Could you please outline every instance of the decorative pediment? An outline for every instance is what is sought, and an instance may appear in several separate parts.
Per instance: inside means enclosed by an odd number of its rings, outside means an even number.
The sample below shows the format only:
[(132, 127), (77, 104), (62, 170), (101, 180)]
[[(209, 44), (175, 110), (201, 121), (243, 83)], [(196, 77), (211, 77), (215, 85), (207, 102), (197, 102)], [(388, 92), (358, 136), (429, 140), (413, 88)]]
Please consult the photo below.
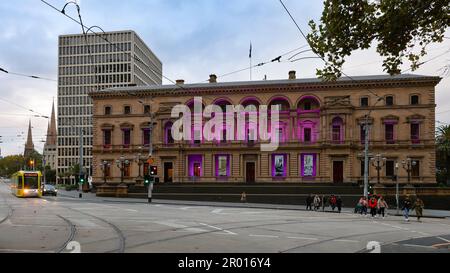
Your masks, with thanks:
[(334, 96), (332, 97), (325, 97), (325, 106), (328, 107), (347, 106), (351, 106), (350, 96)]
[(158, 114), (164, 114), (171, 113), (173, 108), (178, 105), (183, 105), (183, 103), (179, 102), (168, 102), (166, 103), (162, 103), (159, 105)]
[(362, 117), (360, 117), (356, 119), (356, 120), (359, 125), (363, 125), (366, 124), (367, 121), (369, 124), (374, 124), (374, 118), (370, 117), (366, 118), (368, 117), (364, 116)]
[(120, 127), (123, 131), (123, 129), (128, 129), (132, 130), (134, 129), (134, 125), (130, 123), (122, 123), (121, 125), (120, 123)]
[(425, 121), (426, 117), (418, 114), (413, 115), (409, 116), (405, 119), (407, 119), (407, 123), (411, 123), (413, 122), (417, 123), (421, 123)]
[(103, 124), (99, 127), (103, 130), (114, 130), (114, 128), (115, 126), (111, 124)]
[(400, 119), (398, 116), (390, 115), (386, 116), (381, 118), (383, 124), (384, 123), (398, 123)]

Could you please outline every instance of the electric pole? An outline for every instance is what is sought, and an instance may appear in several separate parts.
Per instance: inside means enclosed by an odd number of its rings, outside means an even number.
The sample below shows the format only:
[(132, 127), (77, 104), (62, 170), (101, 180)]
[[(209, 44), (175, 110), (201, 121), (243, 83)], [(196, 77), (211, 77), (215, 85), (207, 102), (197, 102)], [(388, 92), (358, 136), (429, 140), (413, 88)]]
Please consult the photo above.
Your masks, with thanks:
[(369, 115), (367, 115), (366, 118), (365, 127), (364, 125), (365, 133), (365, 143), (364, 160), (365, 164), (364, 165), (364, 195), (367, 199), (368, 198), (369, 178), (369, 133), (370, 129), (369, 122)]

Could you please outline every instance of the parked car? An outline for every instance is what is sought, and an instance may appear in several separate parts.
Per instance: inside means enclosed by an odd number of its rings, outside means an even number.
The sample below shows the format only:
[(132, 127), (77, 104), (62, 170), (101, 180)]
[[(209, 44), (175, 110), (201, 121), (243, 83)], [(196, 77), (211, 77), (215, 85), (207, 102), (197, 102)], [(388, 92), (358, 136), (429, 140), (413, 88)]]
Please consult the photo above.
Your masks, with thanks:
[(58, 192), (56, 188), (52, 185), (47, 184), (45, 185), (44, 186), (43, 194), (44, 196), (48, 195), (57, 196), (57, 192)]

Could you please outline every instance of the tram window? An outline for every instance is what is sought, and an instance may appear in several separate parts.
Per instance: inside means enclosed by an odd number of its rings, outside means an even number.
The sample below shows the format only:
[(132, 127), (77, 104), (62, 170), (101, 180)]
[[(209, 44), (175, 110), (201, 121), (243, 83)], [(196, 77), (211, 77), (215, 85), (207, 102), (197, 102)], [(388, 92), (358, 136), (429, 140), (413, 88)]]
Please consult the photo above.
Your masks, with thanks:
[(38, 176), (26, 176), (25, 179), (24, 187), (27, 189), (38, 189)]
[(22, 189), (23, 182), (23, 178), (22, 176), (18, 176), (17, 179), (17, 189)]

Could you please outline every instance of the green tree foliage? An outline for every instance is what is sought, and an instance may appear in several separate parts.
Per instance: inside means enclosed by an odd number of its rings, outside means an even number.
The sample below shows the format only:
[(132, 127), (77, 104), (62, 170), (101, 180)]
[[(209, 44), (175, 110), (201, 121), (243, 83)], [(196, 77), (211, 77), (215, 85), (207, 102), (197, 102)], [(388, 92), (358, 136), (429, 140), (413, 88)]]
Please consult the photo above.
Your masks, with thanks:
[(447, 185), (450, 185), (450, 125), (445, 125), (438, 128), (437, 131), (436, 141), (437, 147), (437, 168), (438, 182), (443, 183), (447, 183)]
[(445, 31), (449, 25), (450, 19), (449, 13), (450, 9), (449, 0), (412, 0), (408, 1), (402, 0), (361, 0), (357, 1), (351, 0), (325, 0), (323, 12), (320, 25), (311, 20), (309, 24), (312, 31), (307, 37), (313, 51), (325, 59), (327, 63), (324, 68), (317, 71), (317, 75), (326, 80), (335, 80), (340, 77), (345, 60), (354, 50), (370, 48), (373, 44), (377, 44), (377, 51), (384, 59), (383, 67), (386, 72), (392, 75), (396, 75), (401, 73), (400, 67), (406, 59), (410, 61), (412, 72), (420, 67), (422, 58), (427, 54), (427, 46), (434, 43), (443, 41)]
[(10, 176), (18, 171), (22, 170), (26, 163), (24, 162), (26, 162), (25, 158), (21, 155), (11, 155), (13, 156), (8, 156), (1, 159), (0, 160), (0, 176), (6, 177), (10, 177)]

